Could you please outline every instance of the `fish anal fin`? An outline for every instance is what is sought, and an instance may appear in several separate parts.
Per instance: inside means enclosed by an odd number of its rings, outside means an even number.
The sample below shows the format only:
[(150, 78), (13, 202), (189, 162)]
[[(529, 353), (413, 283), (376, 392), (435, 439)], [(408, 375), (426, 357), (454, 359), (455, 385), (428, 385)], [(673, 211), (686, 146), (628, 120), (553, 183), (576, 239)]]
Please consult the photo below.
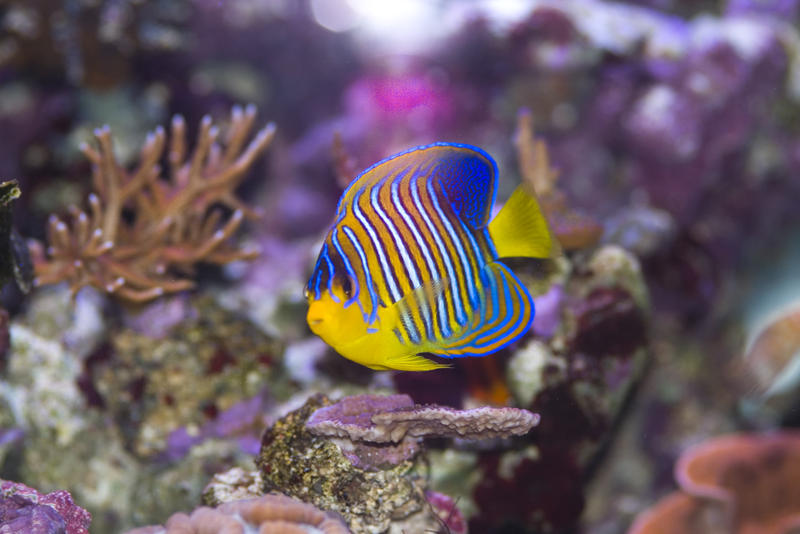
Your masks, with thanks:
[(388, 368), (405, 371), (424, 371), (433, 370), (452, 367), (450, 366), (452, 365), (435, 362), (419, 354), (408, 354), (388, 359)]
[(518, 257), (551, 258), (559, 255), (561, 250), (560, 246), (550, 229), (549, 225), (536, 197), (528, 193), (522, 186), (518, 186), (500, 211), (489, 224), (489, 232), (499, 257)]

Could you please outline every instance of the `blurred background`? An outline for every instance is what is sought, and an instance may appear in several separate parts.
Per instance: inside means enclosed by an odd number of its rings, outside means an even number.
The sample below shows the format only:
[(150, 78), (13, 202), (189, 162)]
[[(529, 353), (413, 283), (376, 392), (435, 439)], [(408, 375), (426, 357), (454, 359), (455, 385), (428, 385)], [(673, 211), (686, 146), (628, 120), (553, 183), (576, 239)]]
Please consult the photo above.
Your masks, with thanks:
[[(746, 468), (762, 493), (735, 507), (736, 528), (714, 514), (704, 528), (658, 519), (665, 532), (736, 532), (761, 520), (789, 533), (789, 517), (800, 518), (800, 446), (793, 431), (800, 423), (800, 6), (798, 0), (463, 0), (0, 0), (0, 180), (18, 180), (21, 196), (13, 202), (13, 226), (22, 238), (45, 242), (49, 214), (65, 215), (70, 204), (86, 209), (93, 166), (80, 150), (82, 142), (95, 146), (94, 129), (108, 125), (119, 166), (134, 169), (149, 131), (183, 115), (191, 147), (204, 115), (226, 128), (233, 105), (256, 106), (255, 129), (274, 121), (276, 136), (235, 191), (262, 215), (245, 222), (236, 239), (261, 248), (260, 259), (197, 269), (195, 296), (178, 292), (153, 310), (120, 306), (97, 289), (83, 289), (73, 301), (62, 285), (25, 293), (7, 284), (2, 299), (8, 312), (0, 413), (0, 476), (47, 491), (66, 489), (94, 515), (92, 532), (111, 532), (164, 520), (171, 512), (199, 505), (199, 493), (212, 474), (232, 465), (252, 466), (259, 432), (278, 415), (250, 416), (248, 428), (175, 445), (177, 429), (202, 426), (245, 399), (267, 399), (250, 411), (280, 415), (302, 394), (384, 390), (408, 393), (416, 400), (461, 407), (491, 403), (528, 407), (543, 417), (527, 442), (484, 450), (438, 442), (431, 444), (432, 487), (453, 497), (472, 533), (551, 532), (625, 533), (635, 516), (672, 491), (691, 493), (690, 484), (673, 473), (675, 462), (693, 446), (733, 432), (758, 443), (771, 438), (794, 470), (763, 475), (760, 449), (718, 453), (736, 465), (721, 480)], [(551, 222), (568, 245), (565, 260), (525, 270), (540, 311), (532, 336), (485, 364), (459, 362), (453, 370), (424, 373), (374, 373), (338, 357), (308, 332), (302, 291), (344, 185), (358, 172), (394, 152), (439, 140), (479, 145), (498, 161), (501, 202), (526, 175), (524, 155), (531, 133), (546, 143), (556, 191)], [(189, 346), (168, 373), (148, 358), (165, 338), (187, 336), (208, 313), (207, 329), (224, 332), (225, 312), (248, 318), (274, 356), (268, 383), (242, 389), (222, 381), (178, 410), (183, 394), (166, 395), (158, 382), (183, 391), (206, 379), (179, 365), (203, 351)], [(53, 341), (62, 353), (26, 361), (13, 333), (25, 344)], [(168, 315), (179, 330), (152, 333)], [(239, 445), (211, 452), (204, 441)], [(789, 495), (774, 511), (768, 495)], [(228, 374), (240, 364), (214, 359)], [(148, 444), (153, 432), (174, 438)], [(685, 496), (682, 510), (703, 506)]]

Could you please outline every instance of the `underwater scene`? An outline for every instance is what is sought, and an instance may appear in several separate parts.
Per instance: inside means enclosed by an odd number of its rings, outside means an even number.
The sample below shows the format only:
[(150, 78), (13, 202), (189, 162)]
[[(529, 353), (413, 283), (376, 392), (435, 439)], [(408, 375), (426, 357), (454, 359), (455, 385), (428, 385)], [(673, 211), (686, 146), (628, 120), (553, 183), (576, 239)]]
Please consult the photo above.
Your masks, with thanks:
[(799, 534), (800, 530), (800, 0), (0, 0), (0, 534)]

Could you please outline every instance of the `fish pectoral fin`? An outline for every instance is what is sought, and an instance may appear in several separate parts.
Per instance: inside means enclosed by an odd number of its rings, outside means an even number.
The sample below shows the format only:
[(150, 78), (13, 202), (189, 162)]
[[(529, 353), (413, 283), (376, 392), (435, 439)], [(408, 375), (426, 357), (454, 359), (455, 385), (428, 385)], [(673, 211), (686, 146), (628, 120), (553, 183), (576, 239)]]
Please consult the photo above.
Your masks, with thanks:
[(518, 186), (505, 204), (489, 225), (489, 232), (499, 257), (518, 257), (551, 258), (559, 255), (561, 251), (560, 245), (554, 236), (535, 196), (527, 192), (522, 186)]
[(419, 354), (409, 354), (405, 355), (389, 358), (386, 363), (387, 368), (404, 371), (425, 371), (452, 367), (448, 364), (441, 364), (433, 361)]
[(532, 322), (535, 312), (534, 304), (526, 288), (503, 263), (496, 261), (484, 265), (485, 273), (485, 303), (479, 312), (482, 316), (475, 322), (475, 326), (459, 337), (444, 344), (440, 351), (448, 356), (483, 356), (496, 351), (516, 340), (528, 331)]
[(390, 306), (388, 312), (385, 316), (393, 318), (394, 322), (390, 328), (394, 328), (412, 321), (416, 326), (420, 326), (424, 328), (423, 321), (424, 309), (428, 313), (432, 315), (436, 313), (435, 301), (440, 297), (449, 286), (449, 278), (445, 278), (427, 280), (418, 287), (414, 289), (405, 295), (399, 300)]

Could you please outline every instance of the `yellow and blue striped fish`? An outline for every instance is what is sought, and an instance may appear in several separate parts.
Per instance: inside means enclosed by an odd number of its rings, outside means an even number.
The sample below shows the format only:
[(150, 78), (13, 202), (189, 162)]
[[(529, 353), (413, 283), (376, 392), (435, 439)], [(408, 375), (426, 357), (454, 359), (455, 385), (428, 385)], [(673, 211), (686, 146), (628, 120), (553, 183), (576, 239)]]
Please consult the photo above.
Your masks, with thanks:
[(349, 186), (338, 203), (336, 220), (326, 237), (306, 289), (309, 308), (307, 318), (310, 328), (343, 356), (373, 369), (428, 370), (444, 366), (420, 355), (428, 352), (443, 357), (482, 356), (495, 352), (522, 336), (530, 328), (535, 308), (527, 289), (498, 257), (550, 257), (559, 249), (534, 196), (519, 186), (492, 222), (488, 222), (497, 191), (497, 166), (491, 157), (479, 148), (461, 144), (437, 143), (398, 153), (364, 170)]

